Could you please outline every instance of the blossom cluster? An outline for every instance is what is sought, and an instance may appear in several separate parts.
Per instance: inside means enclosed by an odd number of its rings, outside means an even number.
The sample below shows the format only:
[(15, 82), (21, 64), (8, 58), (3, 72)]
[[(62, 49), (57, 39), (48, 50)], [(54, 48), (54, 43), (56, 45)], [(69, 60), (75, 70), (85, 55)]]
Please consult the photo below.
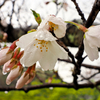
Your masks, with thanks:
[[(52, 70), (54, 67), (56, 63), (58, 58), (66, 59), (68, 58), (68, 54), (67, 53), (56, 41), (58, 38), (62, 38), (65, 35), (66, 31), (66, 23), (60, 18), (55, 17), (54, 15), (51, 15), (49, 16), (41, 22), (36, 31), (32, 32), (29, 32), (28, 34), (21, 36), (18, 40), (14, 41), (10, 47), (6, 47), (1, 50), (0, 53), (0, 65), (3, 65), (3, 73), (9, 73), (6, 80), (6, 84), (9, 85), (13, 80), (21, 75), (21, 76), (18, 80), (16, 84), (16, 88), (18, 89), (23, 87), (24, 85), (29, 83), (34, 79), (36, 72), (36, 67), (37, 61), (39, 62), (42, 69), (45, 70)], [(27, 70), (25, 71), (23, 70), (26, 66)]]

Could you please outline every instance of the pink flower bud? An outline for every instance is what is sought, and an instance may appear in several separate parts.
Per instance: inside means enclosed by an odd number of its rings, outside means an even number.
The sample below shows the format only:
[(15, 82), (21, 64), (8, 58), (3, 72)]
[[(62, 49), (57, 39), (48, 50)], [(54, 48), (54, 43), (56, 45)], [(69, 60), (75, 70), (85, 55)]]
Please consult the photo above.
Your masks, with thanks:
[(12, 56), (13, 52), (7, 53), (9, 49), (10, 48), (5, 47), (7, 48), (3, 48), (0, 52), (0, 67), (2, 65), (9, 60)]
[(20, 52), (20, 48), (17, 48), (14, 52), (13, 58), (17, 58), (17, 57)]
[(26, 85), (30, 83), (34, 78), (35, 77), (35, 73), (34, 72), (32, 76), (31, 74), (28, 80), (25, 84)]
[(18, 54), (17, 59), (20, 59), (23, 55), (24, 51), (22, 51)]
[(25, 71), (17, 82), (16, 87), (14, 88), (18, 89), (22, 88), (25, 84), (29, 78), (29, 73), (28, 75)]
[(18, 63), (18, 60), (13, 58), (11, 59), (4, 64), (3, 69), (3, 73), (6, 73), (10, 71), (12, 67)]
[(17, 40), (13, 42), (9, 49), (7, 53), (9, 53), (13, 51), (14, 51), (14, 50), (17, 46), (16, 47), (16, 42), (19, 40)]
[(16, 87), (18, 89), (22, 88), (25, 84), (26, 85), (32, 81), (35, 76), (35, 65), (37, 64), (34, 64), (34, 65), (28, 68), (26, 72), (23, 73), (23, 74), (17, 82)]
[(8, 76), (7, 75), (6, 84), (8, 85), (21, 74), (23, 67), (22, 66), (18, 66), (16, 64), (10, 72)]

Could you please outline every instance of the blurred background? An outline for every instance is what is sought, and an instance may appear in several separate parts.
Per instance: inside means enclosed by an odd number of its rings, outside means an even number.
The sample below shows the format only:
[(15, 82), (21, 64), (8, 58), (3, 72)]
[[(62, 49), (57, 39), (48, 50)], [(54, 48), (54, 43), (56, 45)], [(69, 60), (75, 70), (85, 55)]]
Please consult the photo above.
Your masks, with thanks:
[[(65, 21), (73, 21), (78, 23), (82, 23), (81, 17), (79, 16), (74, 4), (73, 3), (71, 0), (0, 0), (0, 43), (1, 49), (5, 44), (8, 45), (9, 45), (14, 41), (31, 29), (36, 29), (38, 25), (35, 20), (33, 15), (31, 9), (36, 11), (36, 12), (40, 14), (41, 18), (43, 19), (48, 15), (52, 14), (58, 16), (56, 17), (60, 17)], [(99, 90), (95, 88), (91, 89), (92, 88), (86, 88), (77, 90), (70, 88), (72, 89), (66, 88), (55, 88), (51, 87), (49, 88), (45, 88), (41, 89), (31, 90), (28, 92), (27, 93), (23, 91), (2, 91), (0, 93), (0, 100), (34, 100), (41, 100), (39, 99), (46, 100), (93, 100), (100, 100), (100, 97)], [(63, 72), (63, 76), (61, 72), (56, 72), (62, 69), (58, 67), (60, 64), (64, 66), (65, 64), (66, 63), (58, 64), (54, 71), (49, 71), (43, 72), (39, 67), (37, 70), (36, 76), (34, 80), (27, 86), (30, 86), (41, 85), (45, 83), (64, 83), (62, 84), (71, 83), (73, 80), (72, 73), (73, 65), (69, 64), (70, 68), (68, 69), (67, 67), (66, 71), (67, 70), (65, 73), (63, 68), (62, 70)], [(82, 32), (75, 27), (75, 26), (69, 24), (68, 23), (65, 37), (63, 38), (62, 39), (66, 46), (74, 47), (78, 47), (82, 39)], [(76, 0), (76, 1), (84, 14), (84, 17), (87, 19), (90, 12), (93, 4), (95, 0)], [(7, 75), (3, 75), (2, 72), (2, 67), (1, 65), (0, 72), (0, 89), (2, 90), (2, 88), (10, 88), (8, 87), (14, 88), (16, 83), (17, 79), (10, 84), (12, 85), (7, 86), (6, 83), (6, 79)], [(100, 22), (100, 15), (99, 13), (95, 21), (94, 20), (94, 24), (99, 24)], [(86, 69), (81, 72), (85, 74), (89, 73), (90, 74), (95, 72), (93, 70), (93, 72), (88, 69), (86, 72)], [(76, 52), (75, 50), (71, 49)], [(98, 78), (100, 75), (97, 77)]]

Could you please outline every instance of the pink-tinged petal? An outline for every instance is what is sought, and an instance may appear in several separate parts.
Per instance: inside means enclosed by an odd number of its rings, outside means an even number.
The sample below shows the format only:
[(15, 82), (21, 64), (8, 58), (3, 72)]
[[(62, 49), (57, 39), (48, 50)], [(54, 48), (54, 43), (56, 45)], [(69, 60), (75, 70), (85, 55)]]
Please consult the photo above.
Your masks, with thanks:
[(18, 67), (12, 69), (7, 77), (6, 82), (7, 86), (8, 85), (15, 79), (20, 75), (22, 70), (21, 71), (20, 66), (16, 66)]
[(3, 69), (4, 74), (5, 73), (10, 71), (13, 66), (17, 64), (18, 60), (11, 58), (13, 59), (11, 59), (4, 64)]
[(57, 61), (57, 57), (53, 54), (53, 51), (52, 53), (49, 49), (48, 51), (44, 53), (43, 57), (39, 60), (39, 62), (41, 66), (44, 70), (52, 70), (54, 67)]
[(6, 54), (8, 52), (9, 48), (4, 48), (6, 49), (2, 49), (0, 52), (0, 66), (7, 62), (7, 61), (11, 59), (13, 52)]
[(25, 49), (23, 56), (20, 60), (21, 64), (23, 64), (27, 67), (32, 66), (34, 64), (42, 57), (43, 53), (43, 51), (42, 53), (39, 45), (41, 45), (40, 43), (37, 48), (37, 46), (34, 46), (35, 41), (34, 41), (28, 45)]
[(19, 47), (24, 48), (32, 42), (33, 40), (34, 35), (36, 35), (36, 32), (33, 32), (29, 33), (20, 37), (19, 39), (20, 40), (16, 42), (16, 45)]
[(6, 53), (11, 53), (13, 50), (14, 52), (14, 50), (17, 46), (16, 47), (16, 42), (19, 40), (17, 40), (13, 42), (9, 48), (8, 52)]
[(3, 73), (9, 72), (10, 70), (10, 68), (8, 67), (11, 61), (12, 60), (10, 60), (6, 62), (3, 67)]
[(34, 79), (35, 75), (33, 76), (31, 76), (27, 82), (24, 84), (27, 85), (28, 84)]
[(98, 59), (99, 56), (97, 47), (96, 46), (91, 48), (89, 45), (87, 40), (86, 39), (85, 37), (84, 42), (84, 48), (90, 60), (93, 61), (96, 59)]
[(29, 74), (27, 74), (24, 72), (17, 82), (16, 85), (16, 87), (14, 88), (18, 89), (22, 88), (28, 80), (29, 78)]

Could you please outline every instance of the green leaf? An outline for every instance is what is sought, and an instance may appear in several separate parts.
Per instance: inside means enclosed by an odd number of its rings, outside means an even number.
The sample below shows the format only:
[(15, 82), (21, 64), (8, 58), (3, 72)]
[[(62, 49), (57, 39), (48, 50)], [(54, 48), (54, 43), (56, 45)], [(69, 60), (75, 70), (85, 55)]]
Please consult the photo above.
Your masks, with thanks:
[(34, 16), (37, 23), (40, 24), (42, 20), (41, 19), (40, 15), (33, 10), (31, 8), (31, 12), (32, 11)]
[(27, 32), (28, 33), (35, 32), (37, 30), (34, 29), (32, 29)]

